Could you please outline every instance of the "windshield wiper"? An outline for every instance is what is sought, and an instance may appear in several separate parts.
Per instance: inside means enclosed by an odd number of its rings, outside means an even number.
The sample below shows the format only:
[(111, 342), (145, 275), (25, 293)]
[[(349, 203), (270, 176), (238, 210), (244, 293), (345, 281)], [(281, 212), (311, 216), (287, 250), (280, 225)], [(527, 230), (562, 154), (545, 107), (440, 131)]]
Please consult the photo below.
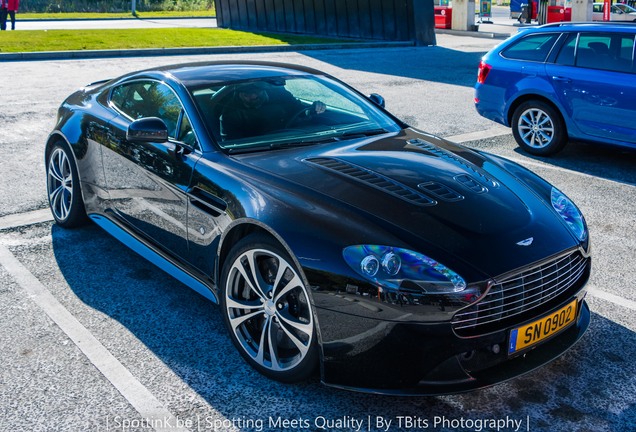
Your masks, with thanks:
[(295, 147), (334, 142), (360, 137), (365, 137), (388, 133), (387, 129), (380, 128), (376, 129), (372, 129), (353, 132), (355, 131), (343, 132), (328, 136), (323, 136), (311, 138), (303, 139), (297, 141), (274, 143), (270, 144), (270, 149), (275, 149)]
[(232, 154), (245, 153), (271, 150), (274, 149), (283, 149), (297, 147), (309, 146), (319, 144), (330, 143), (355, 138), (373, 136), (390, 132), (388, 130), (381, 128), (367, 130), (343, 132), (327, 136), (320, 136), (296, 140), (297, 141), (276, 142), (265, 144), (261, 144), (249, 146), (231, 147), (227, 148), (228, 152)]
[(383, 134), (390, 132), (383, 128), (379, 128), (375, 129), (371, 129), (359, 131), (353, 131), (345, 132), (337, 136), (341, 139), (345, 138), (346, 139), (358, 137), (365, 137)]
[(332, 137), (322, 137), (300, 140), (298, 141), (273, 143), (268, 146), (272, 149), (279, 149), (295, 147), (309, 146), (317, 144), (328, 143), (338, 141), (338, 137), (330, 136)]

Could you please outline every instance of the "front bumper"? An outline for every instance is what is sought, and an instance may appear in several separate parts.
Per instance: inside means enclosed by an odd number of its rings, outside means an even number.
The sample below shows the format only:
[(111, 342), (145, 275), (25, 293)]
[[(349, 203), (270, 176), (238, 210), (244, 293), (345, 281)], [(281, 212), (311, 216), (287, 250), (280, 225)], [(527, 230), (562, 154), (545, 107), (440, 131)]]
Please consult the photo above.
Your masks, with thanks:
[[(578, 314), (576, 322), (547, 340), (515, 357), (508, 357), (507, 348), (510, 328), (483, 336), (467, 338), (458, 337), (448, 323), (432, 324), (380, 321), (374, 321), (327, 310), (318, 310), (319, 321), (329, 320), (330, 326), (321, 326), (322, 347), (323, 351), (322, 380), (324, 384), (337, 388), (381, 394), (420, 395), (435, 395), (465, 392), (494, 385), (527, 373), (558, 358), (581, 338), (590, 324), (590, 311), (584, 299), (585, 292), (581, 291), (576, 297), (578, 301)], [(555, 311), (570, 302), (571, 298), (552, 310)]]

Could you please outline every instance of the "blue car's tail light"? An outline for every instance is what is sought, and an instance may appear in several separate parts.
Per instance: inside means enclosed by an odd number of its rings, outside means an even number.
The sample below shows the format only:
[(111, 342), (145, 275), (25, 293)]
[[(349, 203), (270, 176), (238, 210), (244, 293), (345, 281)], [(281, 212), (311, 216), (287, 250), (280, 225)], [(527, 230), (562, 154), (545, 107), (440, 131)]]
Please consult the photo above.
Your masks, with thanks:
[(567, 196), (557, 189), (553, 187), (551, 193), (551, 204), (554, 209), (564, 220), (574, 235), (581, 241), (585, 241), (588, 234), (584, 218), (582, 214), (576, 206)]
[(408, 281), (410, 287), (414, 284), (420, 288), (426, 293), (437, 294), (456, 293), (466, 289), (466, 283), (462, 277), (451, 269), (427, 256), (410, 250), (386, 246), (372, 245), (354, 245), (343, 249), (343, 256), (348, 265), (357, 273), (375, 284), (385, 288), (399, 289), (403, 283)]
[(486, 63), (482, 60), (479, 64), (477, 82), (481, 84), (484, 84), (489, 73), (492, 70), (492, 66)]

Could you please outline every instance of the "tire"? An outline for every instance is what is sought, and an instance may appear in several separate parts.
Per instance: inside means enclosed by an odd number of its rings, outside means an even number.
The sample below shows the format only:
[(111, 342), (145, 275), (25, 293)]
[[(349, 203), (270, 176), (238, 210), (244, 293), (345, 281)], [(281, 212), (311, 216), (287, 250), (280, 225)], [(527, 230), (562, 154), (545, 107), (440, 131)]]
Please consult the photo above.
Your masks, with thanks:
[(225, 262), (221, 280), (221, 304), (224, 320), (234, 344), (248, 364), (264, 375), (272, 379), (287, 383), (301, 382), (310, 377), (316, 368), (318, 360), (316, 325), (308, 291), (288, 254), (275, 242), (268, 237), (260, 235), (251, 235), (238, 242), (231, 250)]
[(77, 168), (71, 153), (68, 147), (65, 143), (59, 142), (53, 145), (47, 154), (46, 166), (47, 180), (47, 194), (49, 205), (55, 221), (59, 225), (66, 228), (73, 228), (81, 226), (86, 222), (87, 218), (83, 201)]
[(512, 130), (515, 140), (522, 149), (531, 154), (541, 156), (546, 156), (554, 154), (562, 150), (567, 141), (567, 133), (565, 125), (559, 113), (551, 106), (546, 103), (536, 100), (532, 100), (523, 103), (515, 109), (512, 119)]

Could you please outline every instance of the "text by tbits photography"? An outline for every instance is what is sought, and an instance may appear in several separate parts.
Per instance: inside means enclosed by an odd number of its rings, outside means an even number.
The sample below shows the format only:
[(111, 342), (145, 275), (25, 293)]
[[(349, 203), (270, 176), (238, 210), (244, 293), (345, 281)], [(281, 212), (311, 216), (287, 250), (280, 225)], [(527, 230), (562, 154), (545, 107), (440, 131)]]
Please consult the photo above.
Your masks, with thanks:
[(129, 419), (119, 416), (107, 418), (107, 431), (126, 432), (143, 428), (149, 428), (157, 430), (181, 429), (190, 431), (227, 432), (249, 431), (262, 432), (290, 430), (299, 431), (326, 431), (330, 432), (343, 431), (367, 432), (414, 431), (439, 431), (494, 432), (527, 432), (532, 430), (530, 417), (518, 418), (507, 416), (500, 418), (492, 418), (482, 417), (478, 418), (462, 417), (457, 418), (441, 415), (425, 416), (413, 415), (385, 416), (371, 415), (364, 417), (358, 417), (346, 415), (339, 417), (318, 416), (312, 417), (302, 417), (287, 418), (279, 416), (270, 416), (262, 418), (237, 417), (229, 418), (211, 416), (207, 417), (197, 416), (180, 419), (176, 417), (145, 419)]

